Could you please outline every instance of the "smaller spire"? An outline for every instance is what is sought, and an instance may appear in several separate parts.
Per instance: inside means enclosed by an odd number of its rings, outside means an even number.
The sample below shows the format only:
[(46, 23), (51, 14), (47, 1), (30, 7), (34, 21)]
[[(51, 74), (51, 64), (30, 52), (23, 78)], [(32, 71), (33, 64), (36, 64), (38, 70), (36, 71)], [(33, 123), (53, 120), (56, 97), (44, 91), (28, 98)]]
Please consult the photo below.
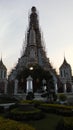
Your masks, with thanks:
[(64, 56), (64, 62), (66, 62), (66, 58)]
[(67, 64), (66, 58), (64, 56), (64, 60), (63, 64)]
[(64, 53), (64, 60), (65, 58), (65, 51)]
[(64, 64), (67, 63), (65, 55), (65, 51), (64, 54), (64, 61), (63, 62)]
[(70, 66), (67, 61), (65, 55), (64, 56), (64, 60), (62, 66)]
[(1, 60), (0, 60), (2, 63), (2, 52), (1, 55)]

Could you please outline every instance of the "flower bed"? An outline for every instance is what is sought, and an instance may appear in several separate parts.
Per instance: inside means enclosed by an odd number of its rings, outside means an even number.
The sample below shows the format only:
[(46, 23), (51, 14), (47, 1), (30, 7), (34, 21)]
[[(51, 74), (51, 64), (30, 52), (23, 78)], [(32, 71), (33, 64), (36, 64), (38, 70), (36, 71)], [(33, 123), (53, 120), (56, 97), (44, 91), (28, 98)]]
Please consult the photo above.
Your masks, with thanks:
[(6, 119), (0, 117), (0, 130), (36, 130), (34, 128), (26, 124), (23, 124), (12, 120)]

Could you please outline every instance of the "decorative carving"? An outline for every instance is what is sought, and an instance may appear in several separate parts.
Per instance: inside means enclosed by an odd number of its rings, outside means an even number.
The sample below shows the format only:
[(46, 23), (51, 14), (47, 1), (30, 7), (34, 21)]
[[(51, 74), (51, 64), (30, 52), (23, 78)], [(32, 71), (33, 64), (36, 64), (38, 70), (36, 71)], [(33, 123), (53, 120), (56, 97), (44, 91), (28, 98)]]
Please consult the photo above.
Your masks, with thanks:
[(33, 49), (31, 49), (30, 54), (30, 58), (33, 58), (34, 60), (35, 56), (35, 50)]

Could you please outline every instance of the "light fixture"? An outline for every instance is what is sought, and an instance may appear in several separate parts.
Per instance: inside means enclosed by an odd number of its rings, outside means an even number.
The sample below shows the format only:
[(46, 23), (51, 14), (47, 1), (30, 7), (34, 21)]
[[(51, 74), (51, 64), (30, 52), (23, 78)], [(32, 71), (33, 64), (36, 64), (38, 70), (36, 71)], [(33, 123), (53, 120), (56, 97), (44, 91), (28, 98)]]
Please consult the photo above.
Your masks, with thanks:
[(33, 67), (28, 68), (31, 70), (33, 70)]

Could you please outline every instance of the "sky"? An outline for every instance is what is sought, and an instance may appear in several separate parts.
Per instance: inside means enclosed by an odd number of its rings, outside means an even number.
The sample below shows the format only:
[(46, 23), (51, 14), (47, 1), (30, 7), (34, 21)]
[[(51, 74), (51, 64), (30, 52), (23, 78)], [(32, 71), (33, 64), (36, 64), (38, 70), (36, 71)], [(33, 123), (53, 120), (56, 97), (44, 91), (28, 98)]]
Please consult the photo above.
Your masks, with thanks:
[(69, 64), (71, 65), (72, 71), (73, 72), (73, 30), (73, 0), (0, 0), (0, 57), (2, 57), (3, 62), (7, 68), (8, 72), (9, 73), (14, 66), (15, 66), (18, 61), (18, 58), (20, 58), (22, 50), (22, 47), (25, 40), (25, 34), (27, 30), (29, 23), (28, 19), (32, 6), (35, 6), (37, 9), (39, 16), (39, 23), (41, 30), (43, 34), (44, 42), (46, 50), (47, 57), (49, 58), (51, 63), (56, 70), (59, 71), (59, 68), (63, 62), (65, 56), (66, 59)]

